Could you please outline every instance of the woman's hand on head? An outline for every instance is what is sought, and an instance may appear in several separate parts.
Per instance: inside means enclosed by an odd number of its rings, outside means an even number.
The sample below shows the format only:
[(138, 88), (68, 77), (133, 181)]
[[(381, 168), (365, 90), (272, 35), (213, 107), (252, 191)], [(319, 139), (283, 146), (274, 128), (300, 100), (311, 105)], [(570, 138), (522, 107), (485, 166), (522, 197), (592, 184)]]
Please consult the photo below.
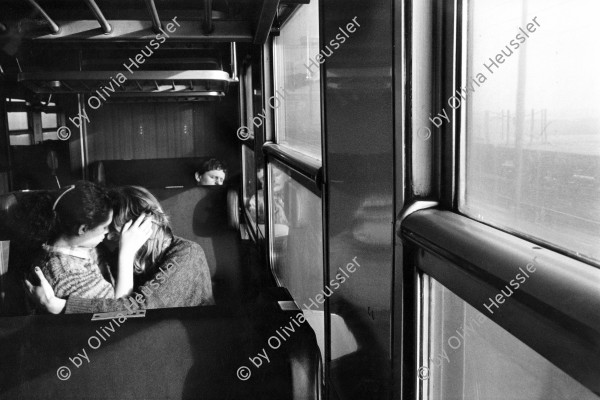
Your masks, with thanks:
[(152, 224), (152, 216), (142, 213), (135, 221), (129, 220), (123, 227), (121, 232), (119, 245), (121, 254), (125, 253), (133, 257), (136, 253), (146, 242), (152, 235), (153, 231)]
[(134, 221), (129, 221), (123, 226), (120, 237), (119, 250), (119, 264), (115, 289), (115, 297), (118, 298), (125, 296), (131, 293), (133, 289), (133, 273), (135, 257), (137, 252), (146, 242), (151, 236), (153, 232), (152, 224), (153, 222), (152, 216), (143, 213)]
[(35, 286), (26, 279), (25, 282), (29, 296), (33, 303), (49, 312), (53, 314), (58, 314), (62, 312), (66, 305), (66, 300), (57, 298), (52, 287), (47, 280), (39, 267), (35, 267), (34, 271), (40, 282), (40, 286)]

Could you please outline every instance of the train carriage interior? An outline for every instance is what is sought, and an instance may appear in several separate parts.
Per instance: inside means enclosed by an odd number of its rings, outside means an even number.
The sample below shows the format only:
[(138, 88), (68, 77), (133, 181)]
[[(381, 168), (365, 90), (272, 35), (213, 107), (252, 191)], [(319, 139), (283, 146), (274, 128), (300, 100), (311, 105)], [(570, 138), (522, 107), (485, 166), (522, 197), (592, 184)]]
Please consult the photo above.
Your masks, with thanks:
[[(0, 399), (87, 399), (526, 400), (600, 399), (600, 105), (599, 50), (598, 1), (594, 0), (66, 0), (0, 0)], [(61, 258), (87, 261), (85, 269), (53, 277), (41, 263), (65, 241), (56, 231), (68, 223), (63, 215), (97, 211), (85, 206), (63, 206), (74, 192), (92, 187), (104, 203), (105, 230), (98, 243), (63, 247)], [(143, 188), (160, 210), (119, 227), (116, 222), (134, 188)], [(112, 295), (64, 294), (57, 281), (91, 273)], [(147, 221), (150, 232), (125, 265), (133, 231), (141, 236)], [(80, 227), (70, 244), (101, 226), (100, 220)]]

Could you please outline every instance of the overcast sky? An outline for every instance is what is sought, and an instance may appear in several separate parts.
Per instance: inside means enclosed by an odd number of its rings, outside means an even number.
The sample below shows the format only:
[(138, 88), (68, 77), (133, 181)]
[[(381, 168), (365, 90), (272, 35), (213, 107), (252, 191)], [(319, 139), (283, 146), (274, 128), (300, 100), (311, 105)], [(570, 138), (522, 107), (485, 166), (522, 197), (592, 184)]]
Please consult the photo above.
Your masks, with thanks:
[[(472, 0), (470, 22), (473, 34), (473, 70), (470, 75), (483, 71), (488, 79), (475, 96), (474, 101), (485, 99), (490, 109), (492, 104), (498, 109), (510, 109), (515, 111), (517, 78), (519, 58), (525, 56), (527, 61), (527, 78), (525, 84), (525, 105), (526, 110), (546, 108), (553, 115), (560, 113), (561, 117), (588, 118), (598, 118), (600, 113), (600, 23), (597, 19), (600, 14), (600, 0), (504, 0), (498, 1)], [(540, 25), (527, 41), (491, 75), (482, 63), (500, 52), (520, 32), (519, 27), (526, 28), (522, 21), (522, 10), (524, 1), (526, 5), (526, 23), (536, 17)]]

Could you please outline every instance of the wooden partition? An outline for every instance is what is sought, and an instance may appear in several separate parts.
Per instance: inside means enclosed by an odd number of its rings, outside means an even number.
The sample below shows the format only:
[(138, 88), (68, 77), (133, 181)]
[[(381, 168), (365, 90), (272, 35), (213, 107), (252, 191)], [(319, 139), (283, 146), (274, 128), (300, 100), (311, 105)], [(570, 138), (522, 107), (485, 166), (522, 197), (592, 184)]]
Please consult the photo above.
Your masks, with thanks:
[(98, 160), (176, 158), (182, 157), (213, 156), (223, 160), (239, 171), (239, 161), (235, 151), (237, 112), (235, 99), (225, 99), (221, 101), (209, 102), (192, 102), (170, 103), (165, 102), (139, 103), (113, 103), (105, 104), (97, 110), (87, 110), (90, 121), (87, 127), (87, 148), (88, 164)]

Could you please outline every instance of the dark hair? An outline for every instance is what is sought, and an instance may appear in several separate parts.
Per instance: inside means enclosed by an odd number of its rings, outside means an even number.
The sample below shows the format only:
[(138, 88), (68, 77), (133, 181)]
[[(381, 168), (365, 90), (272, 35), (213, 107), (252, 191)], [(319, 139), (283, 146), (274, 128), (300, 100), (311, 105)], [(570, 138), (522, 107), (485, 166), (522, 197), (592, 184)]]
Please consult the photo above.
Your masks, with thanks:
[(79, 181), (73, 187), (62, 192), (54, 204), (55, 221), (54, 234), (55, 237), (62, 234), (73, 235), (77, 234), (80, 226), (84, 225), (92, 229), (98, 226), (108, 218), (112, 209), (112, 204), (107, 191), (103, 188), (91, 182), (85, 181)]
[(84, 225), (92, 229), (108, 219), (113, 206), (106, 190), (90, 182), (80, 181), (67, 188), (62, 188), (59, 193), (45, 192), (33, 192), (30, 196), (26, 196), (21, 203), (16, 217), (20, 219), (23, 231), (21, 237), (26, 241), (35, 246), (42, 243), (54, 240), (62, 234), (77, 235), (80, 226)]
[(222, 170), (225, 174), (227, 171), (226, 167), (225, 163), (224, 163), (220, 161), (215, 158), (211, 158), (203, 163), (202, 168), (200, 174), (203, 174), (209, 171), (214, 170)]

